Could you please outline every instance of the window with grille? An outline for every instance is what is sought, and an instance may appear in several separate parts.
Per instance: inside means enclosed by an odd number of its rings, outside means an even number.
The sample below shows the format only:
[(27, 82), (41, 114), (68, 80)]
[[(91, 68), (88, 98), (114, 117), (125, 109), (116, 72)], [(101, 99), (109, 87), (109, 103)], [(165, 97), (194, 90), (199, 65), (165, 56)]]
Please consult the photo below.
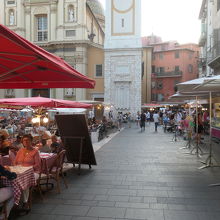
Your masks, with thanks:
[(180, 70), (179, 66), (175, 66), (175, 73), (178, 73)]
[(176, 59), (179, 58), (180, 54), (179, 56), (179, 51), (175, 51), (175, 57)]
[(11, 1), (13, 0), (9, 1), (11, 0), (7, 1), (7, 5), (15, 5), (15, 1)]
[(163, 83), (164, 82), (161, 81), (157, 82), (157, 89), (163, 89)]
[(152, 101), (157, 101), (157, 94), (152, 93), (151, 97)]
[(156, 59), (156, 55), (154, 53), (152, 56), (152, 60), (155, 60)]
[(151, 86), (152, 89), (155, 89), (156, 87), (156, 82), (154, 81), (152, 81)]
[(159, 69), (159, 73), (164, 73), (165, 71), (164, 67), (160, 67)]
[(156, 69), (154, 65), (152, 65), (152, 73), (155, 73)]
[(188, 71), (189, 73), (193, 73), (193, 66), (194, 65), (190, 64), (188, 66)]
[(48, 28), (47, 15), (40, 15), (42, 16), (38, 16), (36, 17), (37, 21), (37, 41), (47, 41), (48, 39)]
[(76, 30), (66, 30), (66, 37), (71, 37), (76, 36)]
[(98, 77), (102, 77), (103, 75), (103, 71), (102, 64), (98, 64), (97, 66), (96, 64), (95, 71), (95, 76)]
[(157, 101), (164, 101), (164, 94), (158, 94)]

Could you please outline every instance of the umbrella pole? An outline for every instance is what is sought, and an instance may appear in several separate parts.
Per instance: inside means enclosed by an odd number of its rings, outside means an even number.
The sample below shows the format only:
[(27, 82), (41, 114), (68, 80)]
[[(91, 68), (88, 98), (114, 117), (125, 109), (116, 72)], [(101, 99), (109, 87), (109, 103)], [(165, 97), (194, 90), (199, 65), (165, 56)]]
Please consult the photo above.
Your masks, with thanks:
[(198, 169), (202, 169), (210, 167), (219, 167), (220, 165), (216, 164), (217, 165), (213, 165), (213, 161), (217, 162), (213, 155), (212, 142), (212, 114), (211, 115), (212, 111), (212, 92), (209, 92), (209, 113), (210, 111), (209, 122), (210, 125), (209, 130), (210, 130), (209, 133), (209, 155), (205, 161), (201, 161), (201, 163), (206, 164)]
[(198, 96), (196, 96), (196, 155), (199, 156), (199, 145), (198, 130)]

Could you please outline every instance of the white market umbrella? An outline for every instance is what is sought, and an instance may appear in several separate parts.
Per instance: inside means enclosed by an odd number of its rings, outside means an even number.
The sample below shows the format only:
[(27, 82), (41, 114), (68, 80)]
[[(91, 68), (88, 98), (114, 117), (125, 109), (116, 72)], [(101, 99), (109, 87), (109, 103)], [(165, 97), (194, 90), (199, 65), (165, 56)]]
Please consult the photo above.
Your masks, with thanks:
[(210, 125), (209, 148), (209, 155), (204, 163), (205, 165), (202, 167), (200, 168), (205, 168), (213, 166), (212, 161), (213, 156), (212, 143), (212, 135), (211, 137), (212, 129), (212, 114), (211, 116), (212, 108), (212, 101), (213, 95), (217, 95), (218, 96), (219, 91), (220, 93), (220, 76), (214, 76), (212, 77), (206, 77), (193, 80), (178, 84), (177, 86), (180, 91), (185, 93), (186, 92), (192, 92), (199, 93), (203, 92), (207, 94), (209, 97), (209, 110), (210, 114), (209, 121)]
[(203, 83), (202, 84), (195, 87), (194, 89), (195, 91), (199, 91), (203, 90), (215, 92), (220, 92), (220, 75), (216, 75), (218, 76), (215, 76), (205, 79)]

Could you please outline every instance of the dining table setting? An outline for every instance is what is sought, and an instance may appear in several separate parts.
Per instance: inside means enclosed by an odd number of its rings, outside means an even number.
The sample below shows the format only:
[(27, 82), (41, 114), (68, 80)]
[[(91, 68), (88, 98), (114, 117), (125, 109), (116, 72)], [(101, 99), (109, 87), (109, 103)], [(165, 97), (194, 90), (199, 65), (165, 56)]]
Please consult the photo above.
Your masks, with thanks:
[[(5, 177), (1, 177), (0, 180), (3, 185), (8, 187), (12, 187), (14, 195), (14, 202), (17, 206), (18, 205), (21, 198), (22, 192), (23, 191), (27, 189), (36, 185), (36, 181), (34, 173), (34, 170), (32, 166), (27, 167), (19, 165), (13, 166), (10, 165), (13, 164), (13, 163), (8, 155), (4, 156), (0, 156), (0, 164), (4, 166), (6, 169), (17, 174), (17, 178), (13, 180), (9, 180)], [(40, 153), (41, 163), (41, 170), (40, 172), (47, 174), (51, 166), (53, 165), (56, 158), (56, 154), (52, 153)]]
[(13, 191), (14, 199), (14, 203), (18, 206), (21, 198), (22, 192), (23, 191), (32, 187), (36, 185), (36, 181), (35, 180), (33, 167), (26, 167), (18, 165), (19, 166), (5, 166), (5, 168), (9, 170), (11, 172), (13, 172), (17, 174), (17, 178), (13, 180), (8, 180), (7, 178), (3, 177), (2, 176), (0, 180), (3, 185), (7, 187), (12, 187)]

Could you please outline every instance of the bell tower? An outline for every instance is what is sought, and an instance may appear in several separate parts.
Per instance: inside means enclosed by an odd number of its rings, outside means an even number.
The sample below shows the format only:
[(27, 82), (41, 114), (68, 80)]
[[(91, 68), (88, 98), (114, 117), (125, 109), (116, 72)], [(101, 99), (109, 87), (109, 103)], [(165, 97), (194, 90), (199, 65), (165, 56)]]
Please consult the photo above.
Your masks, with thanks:
[(106, 0), (106, 24), (105, 47), (105, 102), (112, 103), (116, 107), (117, 111), (136, 113), (136, 112), (141, 110), (141, 60), (142, 56), (141, 33), (141, 0)]

